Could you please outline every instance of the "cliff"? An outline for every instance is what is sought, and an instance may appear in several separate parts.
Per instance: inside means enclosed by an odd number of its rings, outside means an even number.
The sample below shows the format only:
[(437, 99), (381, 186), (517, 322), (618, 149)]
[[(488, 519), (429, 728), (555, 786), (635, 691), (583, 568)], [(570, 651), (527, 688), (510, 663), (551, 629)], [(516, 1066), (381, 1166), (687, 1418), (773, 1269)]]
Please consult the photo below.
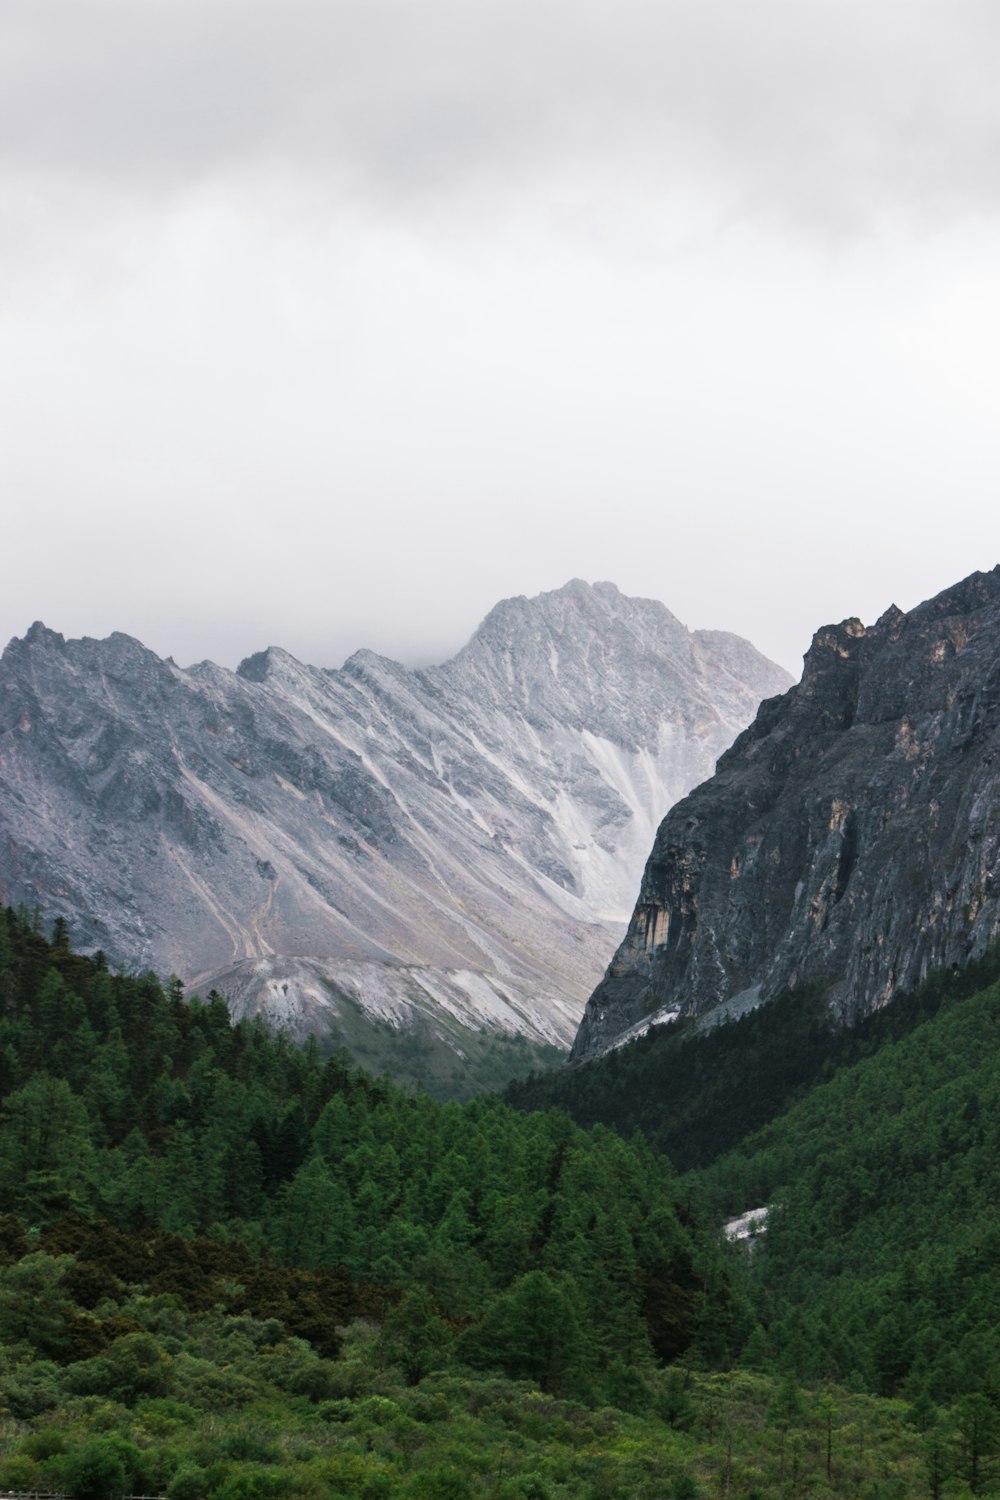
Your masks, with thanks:
[(823, 984), (837, 1012), (846, 1018), (880, 1006), (937, 967), (960, 964), (982, 952), (1000, 928), (1000, 568), (974, 575), (906, 614), (893, 606), (870, 628), (854, 618), (818, 631), (805, 658), (802, 681), (786, 693), (763, 703), (754, 722), (719, 760), (715, 775), (672, 808), (659, 827), (627, 934), (587, 1007), (571, 1058), (583, 1061), (680, 1014), (723, 1018), (809, 981)]

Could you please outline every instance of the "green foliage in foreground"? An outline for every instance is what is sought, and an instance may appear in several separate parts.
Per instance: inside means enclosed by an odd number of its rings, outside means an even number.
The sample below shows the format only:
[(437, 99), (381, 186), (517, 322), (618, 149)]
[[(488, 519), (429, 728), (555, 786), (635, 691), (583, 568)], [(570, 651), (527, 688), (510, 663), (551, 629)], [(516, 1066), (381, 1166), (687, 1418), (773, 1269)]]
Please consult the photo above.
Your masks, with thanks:
[[(143, 1281), (120, 1285), (89, 1311), (73, 1300), (71, 1290), (84, 1286), (100, 1239), (82, 1240), (77, 1256), (52, 1253), (73, 1227), (66, 1224), (0, 1271), (0, 1331), (3, 1335), (3, 1410), (0, 1414), (0, 1489), (64, 1489), (80, 1500), (115, 1500), (126, 1492), (168, 1496), (170, 1500), (324, 1500), (328, 1496), (462, 1500), (478, 1496), (509, 1500), (690, 1500), (701, 1495), (862, 1495), (883, 1500), (932, 1491), (927, 1443), (898, 1404), (833, 1389), (811, 1392), (752, 1373), (708, 1374), (685, 1368), (616, 1371), (619, 1402), (596, 1406), (542, 1392), (535, 1383), (471, 1370), (427, 1330), (427, 1308), (400, 1306), (395, 1317), (355, 1320), (343, 1327), (337, 1358), (324, 1358), (275, 1318), (189, 1306), (178, 1292), (155, 1292)], [(68, 1362), (53, 1358), (52, 1330), (86, 1316), (128, 1327), (98, 1353)], [(954, 1412), (937, 1429), (935, 1459), (947, 1495), (958, 1495), (969, 1464), (961, 1412)], [(12, 1310), (30, 1282), (41, 1308), (37, 1338)], [(411, 1361), (418, 1347), (429, 1366), (416, 1381)], [(977, 1460), (984, 1475), (993, 1457), (985, 1441)]]

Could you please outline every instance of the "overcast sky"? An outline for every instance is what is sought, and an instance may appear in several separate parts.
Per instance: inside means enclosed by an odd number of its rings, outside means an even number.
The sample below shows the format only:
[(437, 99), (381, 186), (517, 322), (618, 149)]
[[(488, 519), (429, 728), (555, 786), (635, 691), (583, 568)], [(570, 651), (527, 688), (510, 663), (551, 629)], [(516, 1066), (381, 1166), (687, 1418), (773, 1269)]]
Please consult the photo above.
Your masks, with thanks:
[(1000, 9), (995, 0), (6, 0), (0, 10), (0, 639), (40, 619), (69, 636), (124, 630), (183, 663), (207, 657), (229, 664), (271, 642), (324, 666), (365, 645), (416, 663), (451, 655), (499, 597), (556, 588), (575, 575), (662, 600), (689, 626), (735, 629), (793, 670), (820, 623), (912, 605), (1000, 555)]

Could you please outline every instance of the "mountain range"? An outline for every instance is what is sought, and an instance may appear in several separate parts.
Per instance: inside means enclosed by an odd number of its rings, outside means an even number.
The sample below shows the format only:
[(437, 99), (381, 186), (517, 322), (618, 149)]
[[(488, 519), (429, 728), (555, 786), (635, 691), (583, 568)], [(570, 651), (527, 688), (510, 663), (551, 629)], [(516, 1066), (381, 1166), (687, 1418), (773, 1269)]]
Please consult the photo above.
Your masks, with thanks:
[(37, 623), (0, 657), (0, 898), (67, 921), (74, 941), (132, 970), (175, 972), (188, 986), (222, 991), (236, 1016), (261, 1013), (298, 1035), (318, 1031), (348, 1044), (369, 1066), (383, 1061), (372, 1032), (390, 1047), (409, 1037), (460, 1062), (483, 1035), (567, 1048), (583, 1007), (624, 927), (645, 856), (663, 811), (703, 779), (763, 699), (788, 687), (789, 677), (741, 638), (719, 631), (689, 631), (659, 602), (624, 597), (613, 585), (573, 582), (555, 592), (498, 603), (463, 650), (443, 665), (416, 671), (364, 650), (335, 671), (312, 667), (273, 647), (245, 659), (234, 672), (206, 662), (184, 670), (125, 635), (71, 641)]

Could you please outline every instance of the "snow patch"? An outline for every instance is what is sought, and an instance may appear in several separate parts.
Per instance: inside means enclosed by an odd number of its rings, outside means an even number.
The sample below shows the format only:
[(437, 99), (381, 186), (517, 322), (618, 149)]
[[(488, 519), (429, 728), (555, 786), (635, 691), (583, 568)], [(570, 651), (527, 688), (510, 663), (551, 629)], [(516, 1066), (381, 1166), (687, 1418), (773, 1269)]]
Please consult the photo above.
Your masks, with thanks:
[(728, 1240), (735, 1242), (743, 1242), (752, 1240), (766, 1232), (769, 1209), (764, 1206), (745, 1211), (744, 1213), (726, 1222), (723, 1226), (723, 1233)]
[(647, 1034), (652, 1029), (662, 1025), (671, 1024), (679, 1019), (680, 1013), (679, 1009), (673, 1008), (662, 1008), (649, 1017), (634, 1025), (616, 1039), (613, 1045), (605, 1050), (611, 1052), (629, 1044)]

